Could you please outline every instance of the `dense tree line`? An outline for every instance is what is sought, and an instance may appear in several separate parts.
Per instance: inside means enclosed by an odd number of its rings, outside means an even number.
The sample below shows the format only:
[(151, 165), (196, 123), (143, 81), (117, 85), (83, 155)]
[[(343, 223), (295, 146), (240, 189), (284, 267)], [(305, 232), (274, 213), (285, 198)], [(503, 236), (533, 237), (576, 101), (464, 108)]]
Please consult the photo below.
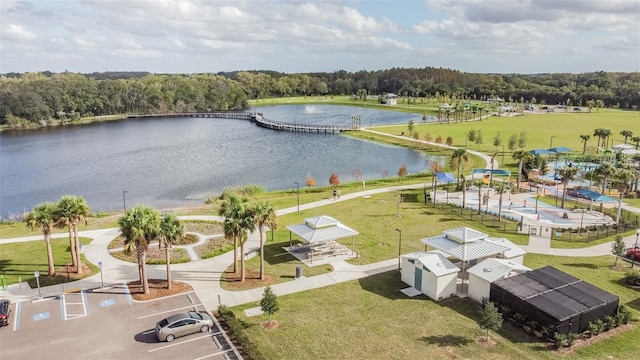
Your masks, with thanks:
[(80, 117), (128, 113), (239, 110), (247, 107), (247, 100), (271, 97), (325, 95), (374, 95), (392, 93), (413, 98), (435, 97), (452, 100), (467, 99), (483, 100), (497, 96), (508, 101), (585, 106), (596, 101), (607, 107), (636, 108), (640, 103), (640, 73), (613, 73), (599, 72), (576, 74), (567, 73), (522, 75), (518, 74), (482, 74), (464, 73), (456, 70), (428, 67), (424, 68), (394, 68), (385, 70), (348, 72), (343, 70), (330, 73), (308, 73), (288, 74), (271, 71), (242, 71), (213, 74), (152, 74), (144, 72), (115, 72), (84, 74), (72, 73), (11, 73), (0, 76), (0, 122), (6, 123), (16, 118), (38, 123), (53, 119), (72, 120)]

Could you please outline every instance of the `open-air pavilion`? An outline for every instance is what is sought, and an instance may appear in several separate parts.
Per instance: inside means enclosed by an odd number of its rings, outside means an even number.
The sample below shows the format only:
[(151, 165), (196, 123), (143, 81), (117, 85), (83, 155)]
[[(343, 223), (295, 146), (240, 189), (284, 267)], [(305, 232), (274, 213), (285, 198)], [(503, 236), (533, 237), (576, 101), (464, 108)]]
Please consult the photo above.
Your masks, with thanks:
[[(347, 255), (349, 252), (353, 257), (354, 240), (355, 236), (359, 234), (356, 230), (351, 229), (332, 217), (324, 215), (306, 218), (304, 223), (286, 226), (290, 233), (290, 246), (285, 249), (304, 262), (308, 259), (310, 264), (313, 264), (314, 256), (317, 260), (329, 256)], [(352, 237), (352, 246), (351, 251), (343, 245), (336, 242), (337, 239)], [(293, 244), (293, 233), (301, 238), (305, 243)]]

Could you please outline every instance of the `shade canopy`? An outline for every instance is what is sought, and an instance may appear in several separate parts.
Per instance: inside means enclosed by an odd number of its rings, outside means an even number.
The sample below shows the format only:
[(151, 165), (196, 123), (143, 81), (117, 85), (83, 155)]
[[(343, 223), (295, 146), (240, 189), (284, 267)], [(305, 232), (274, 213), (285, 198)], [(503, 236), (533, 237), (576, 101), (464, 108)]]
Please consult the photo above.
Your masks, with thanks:
[(614, 198), (599, 193), (590, 189), (576, 189), (568, 191), (568, 195), (596, 202), (617, 202), (617, 200), (613, 199)]
[(533, 149), (535, 150), (531, 150), (528, 152), (534, 155), (542, 155), (549, 154), (552, 152), (546, 149)]
[(573, 151), (573, 150), (567, 147), (555, 147), (548, 150), (552, 153), (569, 153)]
[(453, 174), (451, 173), (441, 172), (437, 172), (439, 173), (436, 173), (437, 178), (437, 182), (452, 183), (453, 183), (457, 182)]
[(329, 216), (315, 216), (317, 217), (305, 218), (305, 223), (291, 225), (287, 226), (287, 229), (299, 236), (304, 240), (312, 244), (321, 243), (347, 237), (358, 235), (358, 232), (344, 225), (335, 219)]

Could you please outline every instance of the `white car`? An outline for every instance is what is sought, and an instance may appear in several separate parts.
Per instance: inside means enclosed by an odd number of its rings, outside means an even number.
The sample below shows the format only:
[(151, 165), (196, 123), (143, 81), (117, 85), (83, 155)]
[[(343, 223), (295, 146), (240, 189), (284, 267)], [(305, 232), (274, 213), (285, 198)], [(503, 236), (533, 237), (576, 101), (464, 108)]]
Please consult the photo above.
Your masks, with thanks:
[(164, 341), (171, 342), (177, 337), (183, 336), (199, 332), (209, 332), (213, 325), (213, 320), (207, 313), (199, 312), (188, 312), (186, 313), (180, 313), (172, 315), (158, 322), (155, 327), (155, 332), (159, 341)]

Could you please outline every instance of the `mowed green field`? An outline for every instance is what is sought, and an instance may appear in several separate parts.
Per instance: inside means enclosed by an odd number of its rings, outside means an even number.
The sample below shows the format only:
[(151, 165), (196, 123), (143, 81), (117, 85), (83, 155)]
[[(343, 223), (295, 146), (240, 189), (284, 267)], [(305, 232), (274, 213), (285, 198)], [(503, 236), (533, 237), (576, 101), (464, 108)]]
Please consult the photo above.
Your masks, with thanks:
[[(592, 137), (587, 143), (587, 154), (596, 154), (597, 139), (593, 135), (595, 129), (602, 128), (611, 130), (610, 145), (613, 138), (613, 144), (624, 143), (624, 138), (619, 133), (624, 130), (631, 130), (635, 136), (640, 136), (640, 112), (602, 109), (599, 112), (559, 112), (535, 114), (525, 114), (521, 116), (505, 117), (492, 116), (481, 121), (443, 124), (428, 124), (416, 123), (415, 128), (422, 139), (428, 132), (434, 140), (439, 134), (444, 140), (451, 135), (454, 146), (465, 146), (466, 134), (471, 130), (482, 131), (483, 144), (477, 144), (466, 141), (467, 148), (488, 153), (496, 151), (502, 151), (502, 145), (497, 147), (493, 146), (493, 139), (499, 131), (506, 152), (508, 149), (508, 140), (511, 135), (520, 136), (524, 131), (527, 141), (524, 150), (539, 149), (548, 149), (551, 144), (551, 137), (553, 136), (553, 147), (565, 146), (574, 150), (573, 154), (582, 154), (583, 144), (580, 135), (586, 134)], [(376, 128), (375, 130), (391, 134), (397, 134), (407, 130), (407, 124), (402, 125)]]
[[(279, 329), (269, 331), (261, 328), (260, 324), (267, 316), (246, 317), (244, 310), (259, 305), (252, 303), (232, 308), (237, 318), (244, 323), (244, 332), (258, 353), (255, 359), (404, 359), (411, 357), (430, 359), (554, 359), (560, 357), (570, 359), (635, 359), (640, 349), (640, 330), (636, 322), (629, 331), (578, 349), (567, 355), (561, 355), (548, 349), (547, 345), (506, 322), (500, 331), (490, 334), (497, 344), (487, 347), (477, 339), (485, 334), (477, 324), (480, 315), (478, 311), (479, 305), (468, 299), (454, 298), (435, 302), (422, 295), (411, 299), (399, 291), (408, 286), (401, 282), (397, 272), (392, 271), (353, 281), (279, 297), (280, 310), (272, 317), (280, 323)], [(525, 265), (535, 268), (551, 265), (620, 296), (620, 303), (634, 310), (634, 318), (638, 316), (640, 291), (621, 285), (620, 280), (625, 272), (610, 268), (614, 260), (609, 256), (590, 258), (568, 258), (530, 254), (525, 257)]]

